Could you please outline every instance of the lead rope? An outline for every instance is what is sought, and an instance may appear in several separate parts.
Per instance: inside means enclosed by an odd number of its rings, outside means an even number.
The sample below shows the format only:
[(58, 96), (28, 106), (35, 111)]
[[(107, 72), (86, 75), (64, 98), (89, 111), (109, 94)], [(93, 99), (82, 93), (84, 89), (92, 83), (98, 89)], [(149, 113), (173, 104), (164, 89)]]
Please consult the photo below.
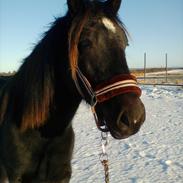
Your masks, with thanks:
[(108, 135), (108, 131), (106, 127), (106, 126), (103, 128), (100, 127), (97, 115), (95, 110), (95, 106), (96, 104), (93, 106), (91, 106), (91, 110), (94, 116), (94, 118), (98, 128), (101, 130), (101, 142), (102, 152), (99, 157), (99, 159), (104, 168), (105, 178), (105, 183), (109, 183), (109, 164), (108, 155), (106, 151), (106, 147), (108, 146), (109, 142)]
[(106, 151), (106, 148), (109, 143), (108, 136), (108, 132), (101, 132), (101, 141), (102, 153), (100, 154), (100, 158), (99, 158), (102, 165), (103, 165), (105, 174), (105, 183), (109, 183), (109, 164), (108, 155)]

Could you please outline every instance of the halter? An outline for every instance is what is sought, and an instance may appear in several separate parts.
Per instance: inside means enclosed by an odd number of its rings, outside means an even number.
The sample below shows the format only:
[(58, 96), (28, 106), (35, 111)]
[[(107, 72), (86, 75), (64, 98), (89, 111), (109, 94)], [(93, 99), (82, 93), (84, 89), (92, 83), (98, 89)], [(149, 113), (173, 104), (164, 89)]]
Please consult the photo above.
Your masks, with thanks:
[(117, 75), (110, 79), (110, 80), (100, 84), (93, 88), (88, 80), (77, 66), (76, 71), (77, 76), (74, 80), (77, 89), (83, 99), (87, 98), (85, 94), (83, 92), (80, 86), (79, 80), (85, 89), (87, 93), (87, 96), (91, 97), (90, 98), (89, 103), (91, 106), (92, 111), (95, 119), (96, 124), (99, 130), (103, 132), (107, 132), (108, 130), (107, 125), (106, 127), (105, 121), (99, 121), (95, 108), (96, 104), (105, 102), (112, 98), (121, 94), (129, 93), (133, 93), (140, 97), (141, 95), (141, 90), (137, 84), (137, 80), (135, 76), (131, 74), (123, 74)]

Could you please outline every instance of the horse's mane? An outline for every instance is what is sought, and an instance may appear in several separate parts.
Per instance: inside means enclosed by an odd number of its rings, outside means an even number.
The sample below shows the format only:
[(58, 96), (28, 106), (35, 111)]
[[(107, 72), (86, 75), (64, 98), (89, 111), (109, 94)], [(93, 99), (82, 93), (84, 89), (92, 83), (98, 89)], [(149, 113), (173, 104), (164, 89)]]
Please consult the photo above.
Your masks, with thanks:
[[(45, 123), (44, 122), (48, 119), (51, 105), (53, 102), (54, 93), (55, 73), (55, 67), (54, 55), (57, 50), (53, 47), (53, 43), (57, 38), (60, 34), (65, 37), (64, 33), (68, 27), (68, 16), (57, 19), (48, 32), (46, 32), (43, 38), (35, 47), (32, 52), (24, 61), (22, 65), (15, 75), (11, 79), (6, 81), (6, 83), (3, 88), (0, 89), (0, 124), (7, 121), (12, 121), (16, 123), (20, 127), (22, 131), (29, 128), (35, 128)], [(66, 38), (60, 38), (60, 44), (65, 44), (61, 42)]]
[[(66, 16), (57, 19), (53, 24), (50, 30), (46, 32), (42, 39), (35, 47), (30, 55), (26, 58), (24, 60), (22, 65), (12, 79), (7, 81), (4, 87), (0, 89), (0, 124), (8, 120), (13, 121), (20, 127), (22, 131), (23, 131), (29, 128), (36, 128), (44, 124), (49, 117), (50, 110), (52, 105), (54, 101), (55, 81), (55, 70), (57, 66), (53, 57), (54, 57), (55, 52), (59, 52), (64, 50), (59, 50), (65, 46), (62, 45), (70, 45), (69, 48), (65, 48), (65, 52), (70, 55), (62, 55), (66, 57), (61, 61), (68, 62), (70, 58), (71, 73), (74, 73), (76, 62), (75, 58), (77, 58), (77, 48), (76, 48), (84, 23), (86, 20), (86, 16), (78, 15), (72, 21), (71, 16), (68, 12)], [(52, 44), (57, 44), (57, 48)], [(54, 42), (56, 39), (56, 43)]]
[(9, 81), (7, 83), (2, 90), (0, 97), (1, 104), (0, 105), (0, 122), (7, 121), (5, 120), (10, 120), (14, 121), (19, 124), (22, 130), (29, 128), (39, 127), (47, 118), (49, 114), (49, 107), (52, 101), (54, 92), (53, 84), (54, 80), (54, 76), (53, 69), (46, 59), (44, 60), (39, 53), (34, 53), (26, 58), (24, 63), (19, 70), (15, 76)]

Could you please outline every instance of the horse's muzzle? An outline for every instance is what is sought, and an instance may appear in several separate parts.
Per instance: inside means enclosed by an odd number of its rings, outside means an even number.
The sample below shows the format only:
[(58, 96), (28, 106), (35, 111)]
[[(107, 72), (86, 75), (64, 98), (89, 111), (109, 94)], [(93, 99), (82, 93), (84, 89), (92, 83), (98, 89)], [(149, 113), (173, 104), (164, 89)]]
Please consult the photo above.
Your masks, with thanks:
[[(119, 96), (117, 96), (112, 99), (101, 104), (97, 106), (96, 107), (96, 111), (99, 117), (99, 122), (101, 121), (105, 121), (106, 128), (111, 134), (115, 139), (123, 139), (128, 137), (137, 133), (144, 122), (146, 117), (144, 105), (139, 97), (131, 93), (127, 93), (129, 94), (123, 94)], [(99, 123), (99, 127), (100, 126), (105, 125), (101, 123), (101, 125)]]
[(116, 122), (114, 122), (114, 121), (108, 124), (108, 127), (110, 132), (113, 137), (117, 139), (121, 139), (128, 138), (128, 137), (137, 133), (144, 122), (145, 120), (145, 108), (143, 104), (140, 99), (136, 99), (138, 100), (132, 104), (134, 105), (129, 105), (126, 107), (123, 106), (122, 110), (121, 111), (118, 115)]

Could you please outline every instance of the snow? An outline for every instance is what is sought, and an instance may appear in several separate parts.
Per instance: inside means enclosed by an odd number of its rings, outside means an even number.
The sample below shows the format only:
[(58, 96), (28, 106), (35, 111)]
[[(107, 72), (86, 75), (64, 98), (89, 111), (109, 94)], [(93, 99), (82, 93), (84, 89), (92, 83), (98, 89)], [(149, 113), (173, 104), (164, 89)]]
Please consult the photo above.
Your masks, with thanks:
[[(142, 99), (145, 105), (147, 118), (146, 121), (140, 131), (135, 135), (123, 140), (116, 140), (109, 136), (109, 144), (107, 148), (107, 152), (109, 156), (110, 179), (110, 183), (183, 183), (183, 105), (183, 88), (179, 87), (151, 86), (142, 87), (143, 92)], [(99, 160), (99, 155), (102, 151), (101, 144), (101, 136), (99, 130), (96, 128), (94, 120), (89, 108), (86, 104), (82, 103), (79, 108), (73, 122), (73, 124), (76, 136), (75, 148), (72, 163), (73, 172), (71, 180), (71, 183), (104, 183), (104, 173), (103, 168)]]
[[(175, 70), (171, 70), (167, 71), (167, 75), (168, 74), (171, 75), (169, 74), (174, 75), (183, 75), (183, 69), (173, 69)], [(158, 72), (154, 72), (145, 74), (148, 76), (152, 76), (165, 75), (166, 73), (166, 71), (162, 71)]]

